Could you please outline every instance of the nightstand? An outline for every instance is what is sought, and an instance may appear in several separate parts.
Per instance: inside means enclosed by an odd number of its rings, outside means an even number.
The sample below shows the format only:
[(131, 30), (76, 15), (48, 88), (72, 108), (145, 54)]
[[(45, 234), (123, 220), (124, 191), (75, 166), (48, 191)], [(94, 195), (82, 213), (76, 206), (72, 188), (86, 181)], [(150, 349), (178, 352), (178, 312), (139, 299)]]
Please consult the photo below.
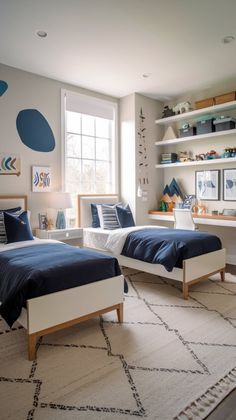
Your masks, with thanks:
[(68, 228), (64, 229), (58, 229), (46, 230), (36, 229), (36, 237), (40, 238), (41, 239), (55, 239), (60, 241), (67, 242), (73, 245), (77, 245), (82, 246), (83, 242), (83, 229), (81, 228)]

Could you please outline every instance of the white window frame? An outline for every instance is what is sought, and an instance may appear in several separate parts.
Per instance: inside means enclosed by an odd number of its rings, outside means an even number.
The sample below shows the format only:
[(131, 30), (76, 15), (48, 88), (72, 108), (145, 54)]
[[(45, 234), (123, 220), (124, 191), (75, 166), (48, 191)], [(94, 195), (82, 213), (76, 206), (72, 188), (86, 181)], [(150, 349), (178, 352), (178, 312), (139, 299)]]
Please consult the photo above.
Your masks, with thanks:
[[(85, 95), (95, 99), (97, 103), (101, 102), (101, 104), (110, 106), (113, 108), (114, 116), (114, 147), (112, 147), (112, 183), (113, 187), (109, 194), (119, 194), (119, 158), (118, 135), (118, 103), (99, 98), (95, 97), (97, 96)], [(86, 96), (76, 91), (61, 89), (61, 182), (62, 190), (65, 191), (65, 177), (66, 155), (66, 135), (67, 131), (65, 114), (66, 116), (66, 94), (71, 92), (82, 96)]]

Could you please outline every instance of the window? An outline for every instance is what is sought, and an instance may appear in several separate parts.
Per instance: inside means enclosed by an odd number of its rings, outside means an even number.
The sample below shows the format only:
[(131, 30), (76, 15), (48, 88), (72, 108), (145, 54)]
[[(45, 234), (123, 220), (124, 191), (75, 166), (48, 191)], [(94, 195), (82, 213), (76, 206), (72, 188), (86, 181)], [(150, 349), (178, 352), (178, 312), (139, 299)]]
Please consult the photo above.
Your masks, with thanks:
[(65, 91), (64, 93), (65, 103), (65, 124), (64, 161), (64, 178), (65, 190), (71, 193), (78, 194), (107, 194), (117, 192), (117, 178), (116, 125), (117, 121), (116, 114), (117, 113), (116, 104), (88, 96)]

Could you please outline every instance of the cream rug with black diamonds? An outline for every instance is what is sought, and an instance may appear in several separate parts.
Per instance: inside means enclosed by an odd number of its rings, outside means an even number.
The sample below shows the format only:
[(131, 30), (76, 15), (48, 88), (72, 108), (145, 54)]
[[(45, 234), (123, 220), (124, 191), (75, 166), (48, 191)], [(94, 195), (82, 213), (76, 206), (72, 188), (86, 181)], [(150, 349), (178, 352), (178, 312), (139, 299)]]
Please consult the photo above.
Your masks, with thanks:
[(223, 284), (217, 278), (191, 287), (189, 301), (183, 300), (178, 284), (148, 274), (126, 269), (125, 274), (129, 282), (129, 293), (125, 300), (125, 322), (121, 325), (117, 323), (116, 313), (111, 313), (63, 331), (46, 336), (39, 344), (37, 363), (27, 361), (26, 335), (23, 329), (17, 325), (10, 332), (4, 321), (0, 321), (0, 418), (11, 420), (107, 420), (144, 418), (152, 420), (177, 420), (204, 419), (236, 385), (236, 276), (227, 276), (228, 281)]

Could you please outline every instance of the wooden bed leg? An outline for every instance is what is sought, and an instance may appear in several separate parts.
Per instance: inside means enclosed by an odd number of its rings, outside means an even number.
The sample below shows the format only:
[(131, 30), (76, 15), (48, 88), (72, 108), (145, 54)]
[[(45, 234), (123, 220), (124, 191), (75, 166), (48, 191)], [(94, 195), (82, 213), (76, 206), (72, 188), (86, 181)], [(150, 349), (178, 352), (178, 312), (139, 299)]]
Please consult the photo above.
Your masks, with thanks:
[(118, 307), (117, 308), (117, 315), (119, 323), (122, 323), (123, 321), (123, 303), (120, 303)]
[(225, 269), (224, 269), (220, 271), (221, 279), (222, 283), (223, 282), (225, 281)]
[(34, 333), (28, 335), (28, 360), (31, 361), (35, 360), (36, 356), (36, 334)]
[(182, 291), (183, 293), (183, 297), (186, 301), (188, 298), (188, 285), (185, 283), (183, 283)]

